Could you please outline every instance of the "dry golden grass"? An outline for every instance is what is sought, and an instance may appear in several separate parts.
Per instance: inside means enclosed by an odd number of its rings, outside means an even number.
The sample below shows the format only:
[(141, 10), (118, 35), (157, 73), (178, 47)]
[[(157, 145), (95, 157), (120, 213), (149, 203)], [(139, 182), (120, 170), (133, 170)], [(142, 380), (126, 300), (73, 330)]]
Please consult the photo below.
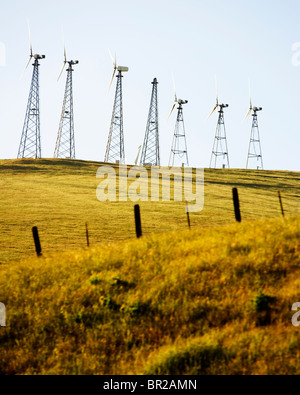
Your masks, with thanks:
[[(0, 160), (0, 223), (1, 227), (0, 240), (0, 264), (11, 262), (34, 256), (34, 249), (31, 230), (32, 226), (38, 226), (44, 252), (50, 253), (81, 248), (86, 245), (85, 232), (85, 222), (89, 224), (91, 244), (95, 246), (108, 241), (127, 240), (135, 237), (133, 213), (133, 203), (100, 203), (96, 198), (96, 188), (99, 182), (96, 178), (96, 172), (101, 163), (92, 162), (65, 160), (44, 159), (42, 160)], [(300, 195), (300, 174), (295, 172), (228, 170), (205, 170), (205, 207), (201, 213), (190, 215), (193, 228), (209, 227), (220, 224), (234, 223), (232, 196), (232, 187), (238, 187), (241, 201), (242, 216), (245, 221), (263, 218), (279, 217), (281, 213), (277, 194), (279, 188), (282, 193), (284, 205), (288, 215), (300, 215), (299, 199)], [(186, 229), (187, 224), (184, 204), (175, 202), (163, 203), (141, 202), (143, 230), (145, 235)]]
[(298, 216), (285, 219), (267, 219), (195, 230), (152, 235), (136, 240), (105, 243), (88, 250), (84, 249), (55, 254), (0, 266), (0, 299), (7, 307), (7, 328), (0, 328), (0, 374), (242, 374), (300, 374), (300, 343), (299, 330), (291, 325), (291, 306), (299, 300), (300, 272), (300, 221)]

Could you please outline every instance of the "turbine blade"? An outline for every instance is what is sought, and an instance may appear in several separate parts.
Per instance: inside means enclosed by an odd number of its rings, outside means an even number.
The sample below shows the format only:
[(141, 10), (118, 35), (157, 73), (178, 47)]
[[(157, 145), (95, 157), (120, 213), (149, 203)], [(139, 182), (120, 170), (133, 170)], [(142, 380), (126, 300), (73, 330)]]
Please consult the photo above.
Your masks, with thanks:
[(175, 102), (170, 113), (168, 117), (168, 121), (171, 116), (175, 108), (176, 104), (176, 102)]
[(29, 65), (32, 58), (31, 56), (30, 56), (25, 68), (23, 74), (22, 72), (21, 79), (22, 79)]
[(108, 51), (111, 59), (114, 64), (114, 60), (111, 52), (109, 48), (108, 47)]
[(116, 73), (116, 68), (115, 68), (113, 73), (111, 81), (109, 86), (108, 93), (109, 94), (113, 81)]
[(65, 38), (63, 26), (62, 27), (62, 37), (63, 41), (64, 53), (64, 61), (67, 62), (67, 56), (66, 51)]
[(28, 28), (29, 36), (30, 50), (30, 54), (31, 58), (33, 56), (32, 43), (31, 36), (31, 32), (30, 27), (29, 20), (27, 20)]
[(113, 56), (110, 50), (111, 49), (108, 49), (110, 57), (111, 57), (112, 62), (115, 69), (117, 68), (116, 61), (116, 55), (114, 59)]
[(208, 117), (207, 119), (208, 121), (218, 107), (218, 105), (216, 105)]
[(57, 81), (59, 81), (59, 79), (60, 79), (65, 67), (66, 63), (65, 61), (62, 68), (62, 69), (60, 73)]
[(64, 53), (64, 61), (67, 62), (67, 56), (66, 49), (65, 40), (63, 36)]
[(176, 87), (174, 73), (172, 73), (173, 86), (174, 90), (175, 98), (175, 102), (179, 101), (178, 100), (176, 91)]
[(250, 104), (250, 109), (252, 109), (252, 99), (251, 86), (251, 82), (249, 78), (249, 90)]
[(140, 145), (138, 149), (138, 154), (135, 162), (135, 166), (137, 166), (140, 154), (140, 153), (142, 146)]
[(217, 106), (219, 101), (218, 92), (218, 85), (217, 76), (215, 73), (215, 79), (216, 93), (216, 100)]
[(252, 108), (250, 108), (245, 118), (244, 117), (244, 121), (248, 118), (251, 112)]

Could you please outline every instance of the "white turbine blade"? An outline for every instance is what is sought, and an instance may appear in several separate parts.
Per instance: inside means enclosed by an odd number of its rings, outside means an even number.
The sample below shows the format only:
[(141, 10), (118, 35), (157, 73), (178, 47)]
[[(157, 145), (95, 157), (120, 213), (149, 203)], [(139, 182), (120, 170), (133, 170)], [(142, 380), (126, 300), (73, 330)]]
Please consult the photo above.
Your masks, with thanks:
[(33, 56), (32, 43), (31, 36), (31, 32), (30, 27), (29, 20), (27, 20), (28, 28), (29, 36), (30, 50), (30, 54), (31, 58)]
[(30, 51), (30, 56), (23, 73), (22, 74), (20, 79), (22, 79), (28, 67), (33, 56), (32, 46), (31, 35), (29, 20), (27, 20), (28, 29), (29, 35)]
[(245, 118), (244, 117), (244, 121), (248, 118), (251, 112), (252, 108), (250, 108)]
[(22, 74), (20, 79), (22, 79), (29, 65), (32, 58), (31, 56), (30, 56), (25, 68), (23, 73)]
[(29, 59), (26, 65), (24, 72), (24, 74), (27, 69), (29, 65), (32, 58), (33, 57), (29, 57)]
[(64, 53), (64, 61), (67, 62), (67, 56), (66, 51), (65, 38), (63, 26), (62, 27), (62, 37), (63, 41)]
[(108, 49), (110, 57), (111, 57), (112, 62), (115, 69), (117, 68), (116, 61), (116, 55), (114, 59), (113, 56), (110, 50), (111, 49)]
[(251, 82), (249, 78), (249, 90), (250, 104), (250, 109), (252, 109), (252, 99), (251, 86)]
[(140, 152), (142, 147), (141, 144), (138, 149), (138, 154), (135, 162), (135, 166), (137, 166), (139, 157), (140, 156)]
[(251, 87), (251, 82), (249, 77), (249, 89), (250, 105), (249, 110), (244, 119), (244, 123), (249, 116), (250, 115), (253, 108), (252, 106)]
[(109, 87), (107, 95), (108, 94), (109, 94), (113, 81), (116, 73), (116, 68), (115, 68), (113, 73)]
[(66, 63), (65, 61), (62, 68), (62, 69), (60, 73), (57, 81), (59, 81), (59, 79), (60, 79), (65, 67)]
[(218, 91), (218, 86), (217, 77), (215, 73), (215, 79), (216, 93), (216, 100), (217, 106), (219, 102)]
[(173, 87), (174, 88), (175, 102), (179, 101), (178, 100), (177, 98), (176, 87), (174, 73), (172, 73)]
[(175, 102), (168, 117), (168, 121), (171, 116), (175, 108), (176, 104), (176, 102)]
[(108, 50), (110, 57), (112, 61), (113, 64), (114, 62), (114, 60), (111, 52), (109, 48), (108, 49)]
[(208, 121), (218, 107), (218, 105), (216, 105), (208, 117), (207, 119)]
[(63, 36), (64, 53), (64, 61), (67, 62), (67, 56), (66, 49), (65, 40)]

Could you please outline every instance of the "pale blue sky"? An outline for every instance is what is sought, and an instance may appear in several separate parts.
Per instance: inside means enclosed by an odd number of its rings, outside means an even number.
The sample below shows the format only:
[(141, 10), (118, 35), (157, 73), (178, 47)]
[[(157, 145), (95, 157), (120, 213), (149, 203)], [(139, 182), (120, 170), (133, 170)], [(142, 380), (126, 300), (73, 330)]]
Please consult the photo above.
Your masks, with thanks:
[(225, 115), (231, 167), (245, 168), (250, 132), (251, 120), (242, 123), (249, 106), (248, 79), (252, 81), (253, 104), (264, 107), (259, 119), (265, 169), (300, 170), (300, 125), (298, 121), (300, 109), (300, 68), (292, 65), (292, 45), (300, 40), (300, 0), (268, 0), (247, 2), (243, 0), (154, 0), (150, 1), (58, 0), (44, 1), (14, 0), (7, 2), (2, 1), (0, 19), (0, 41), (6, 45), (6, 67), (0, 67), (0, 158), (15, 158), (18, 150), (28, 97), (32, 68), (28, 68), (24, 78), (19, 80), (30, 53), (26, 19), (30, 20), (34, 53), (46, 54), (46, 59), (40, 63), (42, 157), (53, 157), (64, 91), (65, 75), (57, 84), (57, 78), (63, 61), (62, 24), (64, 28), (68, 57), (81, 62), (74, 71), (74, 92), (76, 155), (78, 159), (102, 161), (104, 157), (114, 97), (114, 86), (108, 97), (107, 91), (112, 72), (112, 66), (107, 49), (117, 53), (118, 63), (131, 69), (124, 77), (124, 122), (126, 161), (133, 164), (139, 146), (143, 141), (150, 101), (151, 81), (157, 76), (159, 83), (159, 104), (162, 165), (167, 165), (174, 131), (175, 113), (167, 123), (167, 118), (174, 99), (171, 73), (175, 74), (178, 97), (190, 100), (184, 111), (190, 165), (208, 168), (218, 115), (205, 122), (215, 103), (215, 73), (218, 77), (220, 100), (230, 105)]

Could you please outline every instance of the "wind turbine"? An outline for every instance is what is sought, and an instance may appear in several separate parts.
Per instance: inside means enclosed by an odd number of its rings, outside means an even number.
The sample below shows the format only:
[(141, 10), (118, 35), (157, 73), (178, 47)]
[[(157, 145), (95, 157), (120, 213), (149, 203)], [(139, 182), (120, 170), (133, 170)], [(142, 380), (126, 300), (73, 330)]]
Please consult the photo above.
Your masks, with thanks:
[(33, 72), (30, 90), (26, 112), (18, 154), (17, 158), (41, 158), (41, 150), (40, 127), (39, 87), (39, 60), (45, 59), (45, 55), (33, 54), (30, 27), (28, 22), (29, 39), (30, 47), (30, 52), (29, 59), (26, 65), (23, 75), (26, 71), (32, 59), (34, 59), (33, 68)]
[(123, 127), (123, 110), (122, 87), (122, 80), (123, 76), (122, 73), (129, 71), (128, 67), (117, 66), (117, 62), (116, 57), (114, 59), (109, 51), (113, 64), (113, 69), (114, 67), (112, 78), (110, 83), (109, 90), (115, 77), (117, 70), (118, 72), (117, 79), (117, 83), (114, 103), (111, 122), (108, 139), (105, 156), (104, 162), (111, 163), (118, 163), (125, 164), (124, 134)]
[(55, 150), (54, 154), (54, 158), (66, 158), (75, 159), (75, 148), (74, 125), (73, 100), (73, 80), (72, 76), (73, 72), (73, 66), (79, 64), (79, 60), (67, 60), (66, 47), (64, 41), (64, 61), (63, 66), (59, 75), (58, 80), (59, 80), (67, 64), (68, 64), (67, 73), (67, 77), (64, 97), (59, 127)]
[(215, 168), (219, 167), (226, 168), (230, 168), (227, 141), (225, 125), (224, 118), (224, 109), (230, 106), (227, 104), (219, 104), (219, 100), (217, 78), (216, 81), (216, 104), (209, 116), (207, 120), (212, 116), (217, 109), (219, 109), (219, 115), (218, 120), (214, 142), (212, 152), (210, 164), (210, 168), (214, 167)]
[(249, 110), (245, 118), (245, 121), (249, 117), (251, 113), (253, 118), (252, 123), (249, 147), (246, 168), (247, 170), (249, 167), (249, 162), (255, 160), (256, 160), (256, 166), (257, 170), (263, 170), (263, 160), (262, 153), (260, 136), (258, 124), (258, 112), (262, 111), (262, 107), (252, 106), (252, 102), (250, 84), (249, 82), (250, 104)]
[(185, 166), (189, 166), (186, 138), (185, 128), (183, 116), (183, 105), (187, 104), (189, 100), (178, 99), (176, 91), (175, 81), (173, 75), (174, 96), (175, 96), (173, 105), (170, 113), (168, 119), (170, 118), (177, 104), (178, 106), (178, 110), (173, 139), (169, 161), (169, 167), (176, 165), (184, 167)]

